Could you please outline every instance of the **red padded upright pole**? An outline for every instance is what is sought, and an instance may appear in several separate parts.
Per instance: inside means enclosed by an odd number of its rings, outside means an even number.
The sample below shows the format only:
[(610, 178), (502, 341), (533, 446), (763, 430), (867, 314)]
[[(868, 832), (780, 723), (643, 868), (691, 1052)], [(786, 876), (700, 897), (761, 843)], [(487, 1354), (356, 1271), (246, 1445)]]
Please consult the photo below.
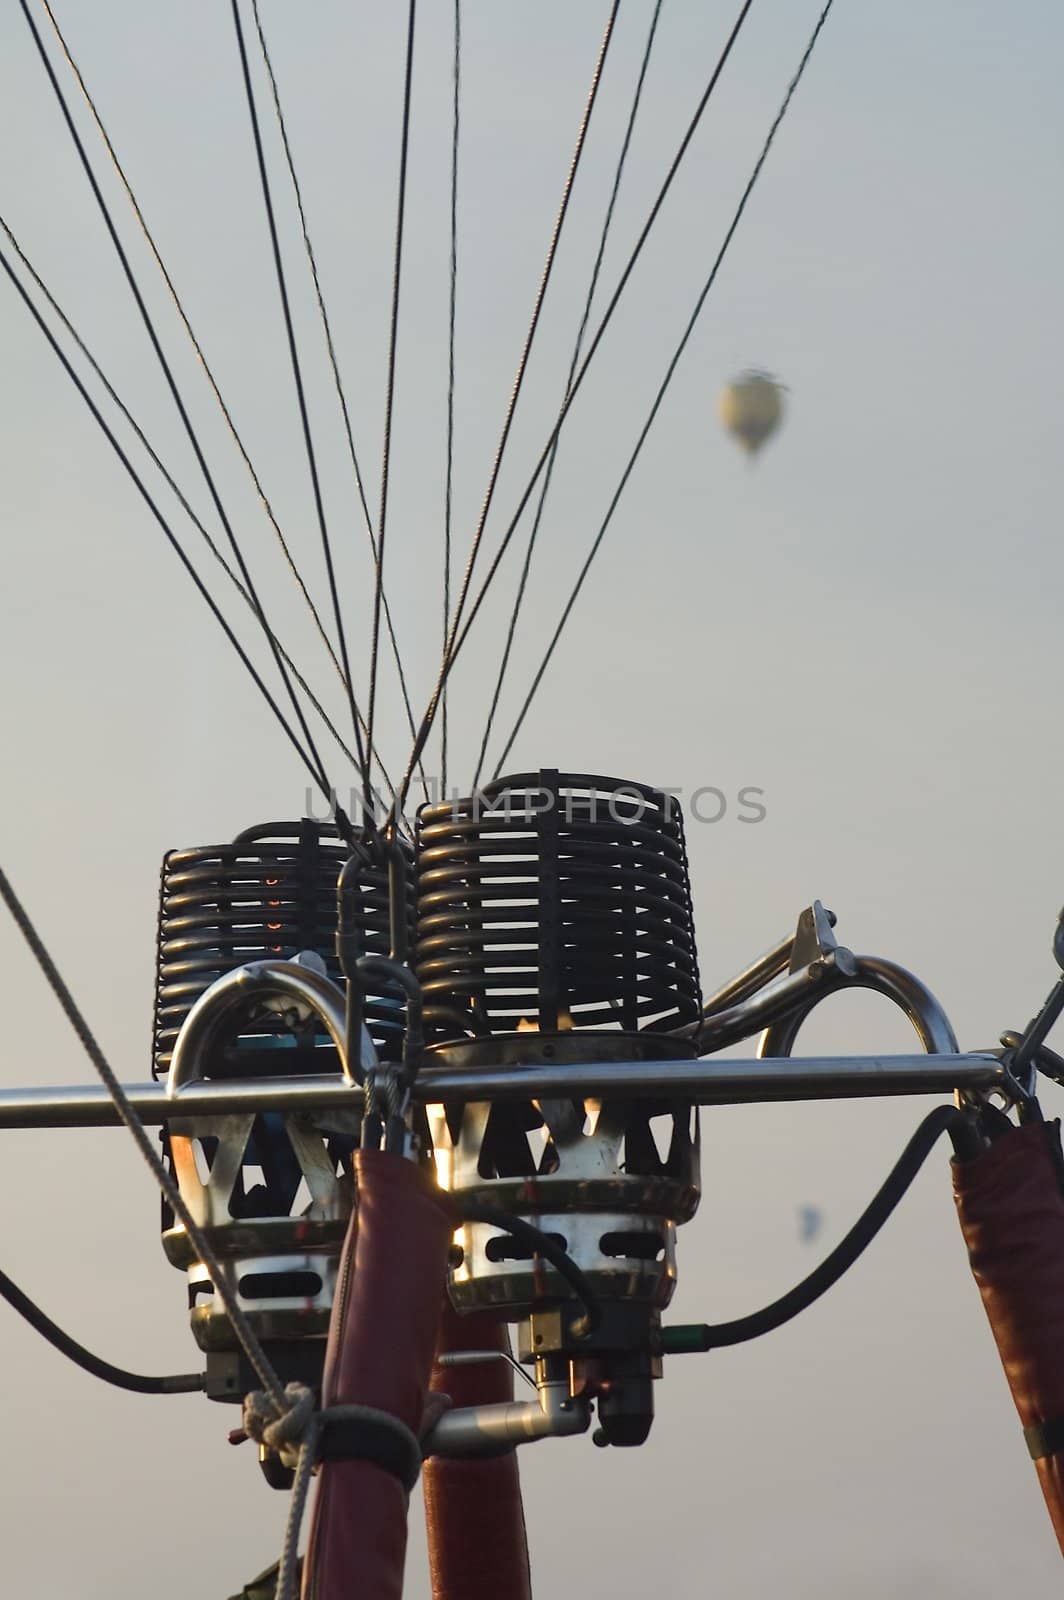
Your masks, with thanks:
[(1033, 1453), (1039, 1452), (1036, 1467), (1049, 1514), (1064, 1554), (1064, 1202), (1060, 1174), (1059, 1123), (1030, 1122), (1003, 1134), (984, 1153), (967, 1163), (954, 1163), (954, 1190), (958, 1213), (971, 1263), (1016, 1407)]
[[(433, 1600), (531, 1600), (529, 1561), (516, 1451), (484, 1459), (457, 1460), (431, 1457), (425, 1464), (422, 1476)], [(513, 1375), (506, 1361), (494, 1360), (467, 1366), (434, 1366), (431, 1389), (449, 1394), (456, 1406), (504, 1403), (513, 1398)], [(459, 1317), (446, 1303), (440, 1325), (439, 1352), (508, 1349), (506, 1326), (488, 1312)]]
[[(345, 1242), (326, 1355), (323, 1389), (323, 1405), (363, 1405), (391, 1413), (416, 1434), (420, 1429), (436, 1341), (439, 1309), (454, 1222), (441, 1195), (414, 1163), (383, 1151), (359, 1150), (355, 1157), (358, 1205)], [(397, 1478), (379, 1466), (360, 1460), (335, 1460), (322, 1464), (301, 1587), (305, 1600), (401, 1600), (407, 1537), (407, 1493)]]

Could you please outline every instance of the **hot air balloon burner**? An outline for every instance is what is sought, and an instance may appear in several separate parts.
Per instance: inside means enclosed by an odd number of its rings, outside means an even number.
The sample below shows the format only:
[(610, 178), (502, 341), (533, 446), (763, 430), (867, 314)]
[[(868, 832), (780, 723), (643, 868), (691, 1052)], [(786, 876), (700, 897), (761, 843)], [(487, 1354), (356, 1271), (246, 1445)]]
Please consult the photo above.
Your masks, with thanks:
[[(421, 1079), (427, 1094), (433, 1067), (472, 1070), (692, 1058), (695, 1048), (670, 1031), (700, 1016), (700, 997), (682, 819), (676, 801), (646, 786), (547, 771), (501, 781), (482, 796), (421, 811), (418, 844), (418, 972), (426, 993), (426, 1021), (437, 1037)], [(601, 1307), (598, 1326), (588, 1334), (566, 1282), (530, 1245), (485, 1221), (466, 1222), (455, 1235), (448, 1288), (456, 1310), (489, 1311), (518, 1324), (521, 1359), (534, 1362), (541, 1386), (566, 1376), (574, 1393), (596, 1398), (604, 1443), (641, 1443), (651, 1426), (660, 1319), (676, 1285), (676, 1226), (692, 1217), (700, 1199), (698, 1110), (675, 1099), (588, 1098), (574, 1094), (549, 1100), (506, 1098), (426, 1107), (439, 1182), (457, 1198), (515, 1213), (552, 1237), (583, 1272)]]
[[(344, 984), (336, 951), (337, 881), (350, 853), (332, 825), (305, 818), (300, 822), (268, 824), (243, 831), (231, 844), (170, 852), (163, 860), (158, 928), (153, 1050), (154, 1074), (164, 1078), (169, 1073), (174, 1042), (193, 1004), (219, 977), (239, 966), (262, 960), (291, 960), (301, 953), (313, 952), (330, 978)], [(332, 1047), (319, 1028), (309, 1021), (301, 1034), (266, 1017), (230, 1046), (224, 1064), (230, 1076), (253, 1076), (323, 1070), (322, 1053)], [(365, 866), (359, 877), (362, 917), (360, 935), (364, 953), (388, 955), (390, 947), (388, 867), (385, 861)], [(369, 997), (363, 1015), (382, 1060), (399, 1059), (404, 1017), (392, 999)], [(413, 929), (413, 886), (407, 872), (408, 928)], [(277, 1065), (277, 1050), (284, 1051), (284, 1066)]]
[(534, 1030), (542, 1032), (601, 1029), (660, 1035), (699, 1018), (701, 1002), (682, 812), (675, 798), (645, 785), (548, 769), (498, 780), (473, 796), (422, 808), (417, 822), (417, 973), (424, 990), (428, 1036), (440, 1041)]
[[(228, 1270), (241, 1305), (283, 1379), (318, 1382), (336, 1281), (337, 1263), (353, 1201), (350, 1158), (359, 1130), (320, 1127), (309, 1117), (249, 1114), (173, 1120), (170, 1125), (170, 1157), (182, 1195)], [(255, 1383), (244, 1362), (208, 1271), (197, 1258), (182, 1226), (171, 1224), (162, 1235), (169, 1262), (187, 1272), (191, 1326), (198, 1345), (207, 1354), (208, 1391), (214, 1398), (240, 1398)]]
[[(345, 997), (336, 951), (337, 878), (350, 853), (330, 828), (308, 821), (247, 830), (230, 845), (170, 853), (163, 864), (153, 1064), (175, 1094), (193, 1078), (216, 1081), (341, 1074)], [(360, 1117), (355, 1111), (263, 1113), (251, 1106), (246, 1110), (169, 1119), (166, 1150), (183, 1198), (224, 1264), (243, 1308), (284, 1380), (319, 1381), (341, 1247), (354, 1198), (352, 1155), (359, 1141)], [(212, 1397), (238, 1399), (253, 1385), (212, 1282), (182, 1227), (164, 1205), (163, 1244), (169, 1261), (187, 1273), (191, 1324), (196, 1341), (207, 1356), (207, 1388)], [(373, 858), (358, 873), (362, 949), (386, 956), (390, 943), (387, 864)], [(365, 996), (362, 1016), (382, 1059), (398, 1059), (403, 1031), (402, 1002), (379, 994)]]
[[(582, 1270), (600, 1305), (600, 1321), (590, 1334), (580, 1328), (579, 1307), (561, 1277), (530, 1245), (485, 1221), (465, 1222), (455, 1235), (449, 1277), (449, 1296), (459, 1312), (494, 1311), (504, 1320), (517, 1323), (520, 1358), (535, 1363), (540, 1380), (554, 1382), (564, 1372), (597, 1396), (600, 1425), (609, 1443), (642, 1443), (652, 1420), (651, 1379), (661, 1375), (657, 1347), (661, 1316), (677, 1287), (676, 1227), (693, 1216), (699, 1201), (699, 1127), (696, 1107), (665, 1101), (573, 1098), (552, 1100), (501, 1100), (427, 1107), (439, 1182), (461, 1202), (469, 1200), (517, 1214), (550, 1236)], [(433, 1054), (443, 1067), (466, 1069), (692, 1057), (689, 1046), (659, 1037), (569, 1033), (552, 1035), (527, 1034), (438, 1048)]]

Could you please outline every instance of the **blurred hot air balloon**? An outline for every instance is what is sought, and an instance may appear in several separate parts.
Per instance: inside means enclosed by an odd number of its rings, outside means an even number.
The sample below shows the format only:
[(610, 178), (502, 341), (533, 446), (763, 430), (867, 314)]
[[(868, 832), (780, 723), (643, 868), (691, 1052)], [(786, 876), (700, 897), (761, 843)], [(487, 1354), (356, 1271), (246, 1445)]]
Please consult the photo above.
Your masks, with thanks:
[(815, 1205), (804, 1204), (798, 1207), (798, 1220), (800, 1237), (803, 1243), (809, 1243), (815, 1240), (821, 1229), (824, 1220), (822, 1211)]
[(783, 386), (768, 373), (750, 368), (734, 380), (722, 391), (718, 404), (720, 420), (750, 455), (755, 455), (777, 429), (783, 414)]

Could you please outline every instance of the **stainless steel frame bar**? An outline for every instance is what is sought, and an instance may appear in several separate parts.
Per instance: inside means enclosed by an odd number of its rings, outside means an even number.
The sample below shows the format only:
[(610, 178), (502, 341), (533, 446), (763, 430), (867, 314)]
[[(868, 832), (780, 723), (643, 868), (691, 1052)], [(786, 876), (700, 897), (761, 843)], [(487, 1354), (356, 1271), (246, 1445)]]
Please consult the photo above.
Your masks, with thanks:
[[(992, 1054), (923, 1054), (747, 1059), (712, 1058), (692, 1061), (625, 1062), (458, 1071), (425, 1071), (415, 1084), (414, 1096), (424, 1102), (617, 1096), (660, 1099), (673, 1097), (706, 1106), (733, 1104), (951, 1093), (955, 1090), (989, 1091), (1006, 1083), (1001, 1062)], [(360, 1109), (363, 1091), (353, 1082), (334, 1076), (218, 1081), (194, 1080), (169, 1093), (161, 1082), (127, 1085), (127, 1093), (144, 1124), (158, 1126), (176, 1118), (242, 1111), (348, 1111)], [(0, 1129), (118, 1126), (118, 1118), (102, 1085), (0, 1089)]]

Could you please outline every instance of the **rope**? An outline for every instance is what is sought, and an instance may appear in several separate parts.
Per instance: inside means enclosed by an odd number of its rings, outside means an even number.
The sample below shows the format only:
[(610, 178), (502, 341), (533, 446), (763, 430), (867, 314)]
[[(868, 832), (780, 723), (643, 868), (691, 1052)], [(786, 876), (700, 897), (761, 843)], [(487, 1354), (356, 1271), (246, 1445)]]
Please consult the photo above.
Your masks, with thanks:
[(260, 1379), (278, 1414), (285, 1410), (284, 1395), (280, 1382), (237, 1298), (229, 1275), (180, 1193), (177, 1184), (155, 1150), (140, 1119), (4, 871), (0, 867), (0, 894), (112, 1100), (121, 1121), (128, 1128), (140, 1153), (177, 1218), (185, 1228), (201, 1262), (207, 1270), (246, 1357)]
[(278, 1455), (283, 1465), (294, 1468), (306, 1437), (317, 1414), (314, 1391), (300, 1382), (289, 1382), (284, 1389), (285, 1409), (279, 1414), (269, 1395), (259, 1390), (250, 1391), (243, 1399), (242, 1431), (231, 1436), (235, 1441), (245, 1436)]
[(394, 248), (392, 296), (389, 334), (378, 534), (377, 538), (367, 721), (372, 738), (375, 720), (381, 609), (384, 592), (383, 584), (393, 409), (394, 405), (396, 364), (410, 123), (413, 60), (415, 36), (416, 0), (409, 1), (396, 225)]
[[(422, 1448), (416, 1435), (397, 1416), (377, 1408), (358, 1404), (340, 1404), (318, 1409), (314, 1390), (298, 1382), (289, 1382), (284, 1389), (285, 1409), (278, 1415), (268, 1395), (254, 1390), (244, 1398), (242, 1428), (230, 1434), (230, 1442), (239, 1443), (248, 1437), (277, 1455), (285, 1467), (295, 1470), (280, 1560), (277, 1569), (275, 1600), (296, 1600), (299, 1577), (298, 1545), (311, 1483), (323, 1434), (330, 1424), (368, 1424), (388, 1439), (395, 1459), (388, 1467), (400, 1466), (408, 1493), (419, 1473)], [(428, 1412), (422, 1427), (426, 1431), (432, 1424)]]
[(244, 1405), (244, 1433), (277, 1452), (285, 1464), (295, 1463), (295, 1476), (278, 1573), (276, 1600), (296, 1600), (298, 1573), (298, 1545), (322, 1424), (333, 1418), (373, 1419), (400, 1434), (419, 1457), (416, 1439), (400, 1420), (372, 1408), (343, 1406), (317, 1411), (314, 1391), (297, 1382), (282, 1386), (237, 1298), (226, 1270), (188, 1208), (174, 1179), (153, 1148), (144, 1127), (5, 873), (0, 867), (0, 894), (112, 1099), (119, 1116), (129, 1131), (177, 1219), (182, 1223), (217, 1292), (244, 1353), (263, 1385), (263, 1391), (252, 1391)]
[(318, 780), (328, 791), (328, 779), (301, 705), (275, 643), (234, 531), (226, 513), (213, 477), (161, 343), (93, 168), (79, 134), (65, 96), (34, 20), (27, 0), (19, 0), (20, 6), (109, 235), (153, 349), (238, 565), (243, 580), (253, 600), (257, 616), (299, 724), (306, 747), (316, 765)]
[(200, 1392), (204, 1386), (203, 1375), (199, 1373), (153, 1376), (136, 1373), (107, 1362), (90, 1351), (62, 1329), (4, 1272), (0, 1270), (0, 1297), (54, 1348), (83, 1370), (111, 1385), (135, 1393), (155, 1395)]
[(351, 830), (349, 820), (336, 802), (335, 793), (318, 770), (207, 588), (175, 534), (76, 371), (19, 279), (4, 252), (0, 248), (0, 265), (7, 274), (15, 288), (145, 502), (163, 533), (294, 748), (331, 807), (342, 836), (350, 842)]
[[(364, 789), (366, 830), (372, 832), (375, 826), (373, 813), (370, 768), (360, 729), (331, 546), (286, 282), (248, 59), (237, 0), (230, 0), (241, 68), (273, 258), (316, 513), (330, 592), (347, 696)], [(372, 744), (373, 711), (371, 691), (367, 739)]]
[(312, 1415), (299, 1451), (292, 1487), (279, 1565), (275, 1600), (297, 1600), (301, 1579), (298, 1549), (301, 1529), (305, 1514), (314, 1470), (318, 1430), (318, 1418)]
[[(305, 250), (311, 274), (335, 389), (339, 403), (359, 499), (372, 552), (376, 559), (376, 543), (355, 445), (351, 421), (312, 243), (309, 234), (301, 188), (295, 166), (276, 78), (261, 21), (258, 0), (252, 0), (252, 10), (269, 83), (279, 131), (296, 202)], [(383, 594), (384, 614), (411, 734), (415, 733), (414, 716), (402, 659), (387, 597)], [(420, 776), (428, 799), (428, 787), (422, 767)], [(359, 722), (366, 728), (360, 713)]]
[[(567, 378), (565, 394), (569, 393), (580, 356), (612, 222), (617, 198), (638, 111), (661, 11), (663, 0), (656, 0), (606, 211)], [(510, 617), (502, 656), (472, 784), (473, 793), (477, 790), (515, 638), (518, 619), (524, 601), (532, 560), (551, 483), (560, 441), (560, 433), (554, 440), (545, 470), (514, 604)]]
[[(457, 211), (460, 114), (461, 0), (454, 0), (453, 114), (452, 127), (450, 217), (450, 272), (448, 368), (446, 471), (444, 531), (443, 644), (446, 653), (451, 611), (452, 503), (455, 378), (455, 344), (457, 277)], [(447, 685), (445, 681), (441, 699), (441, 748), (440, 799), (445, 801), (447, 792), (448, 720)]]
[(460, 634), (457, 614), (451, 633), (451, 643), (400, 786), (400, 800), (405, 797), (415, 763), (431, 730), (443, 685), (450, 673), (473, 624), (546, 463), (552, 447), (564, 423), (628, 282), (677, 172), (754, 1), (745, 0), (678, 150), (669, 169), (618, 283), (536, 464)]
[[(276, 536), (286, 562), (307, 606), (331, 660), (342, 682), (343, 669), (261, 482), (174, 283), (171, 277), (95, 102), (47, 0), (42, 0), (62, 53), (74, 77), (148, 247), (234, 443), (247, 469), (256, 493)], [(301, 687), (307, 687), (300, 677)]]
[(330, 1413), (317, 1411), (314, 1390), (298, 1382), (288, 1382), (283, 1393), (284, 1407), (279, 1411), (269, 1394), (253, 1390), (243, 1398), (242, 1427), (230, 1434), (230, 1443), (238, 1444), (249, 1438), (277, 1455), (285, 1467), (295, 1468), (280, 1558), (276, 1570), (275, 1600), (297, 1600), (299, 1579), (298, 1545), (316, 1459), (322, 1419)]
[(517, 737), (605, 535), (692, 334), (750, 199), (779, 128), (785, 116), (835, 0), (827, 0), (772, 124), (716, 258), (665, 374), (609, 506), (516, 720), (499, 760), (497, 771), (501, 769)]
[[(19, 260), (99, 380), (106, 392), (137, 438), (205, 542), (209, 551), (252, 612), (254, 607), (250, 596), (210, 533), (151, 444), (129, 409), (115, 389), (92, 352), (25, 253), (5, 218), (0, 214), (0, 227), (8, 239)], [(323, 706), (285, 648), (278, 639), (278, 647), (286, 663), (316, 712), (346, 758), (357, 768), (357, 758), (345, 742)], [(395, 788), (379, 756), (374, 752), (380, 772), (394, 799)]]

